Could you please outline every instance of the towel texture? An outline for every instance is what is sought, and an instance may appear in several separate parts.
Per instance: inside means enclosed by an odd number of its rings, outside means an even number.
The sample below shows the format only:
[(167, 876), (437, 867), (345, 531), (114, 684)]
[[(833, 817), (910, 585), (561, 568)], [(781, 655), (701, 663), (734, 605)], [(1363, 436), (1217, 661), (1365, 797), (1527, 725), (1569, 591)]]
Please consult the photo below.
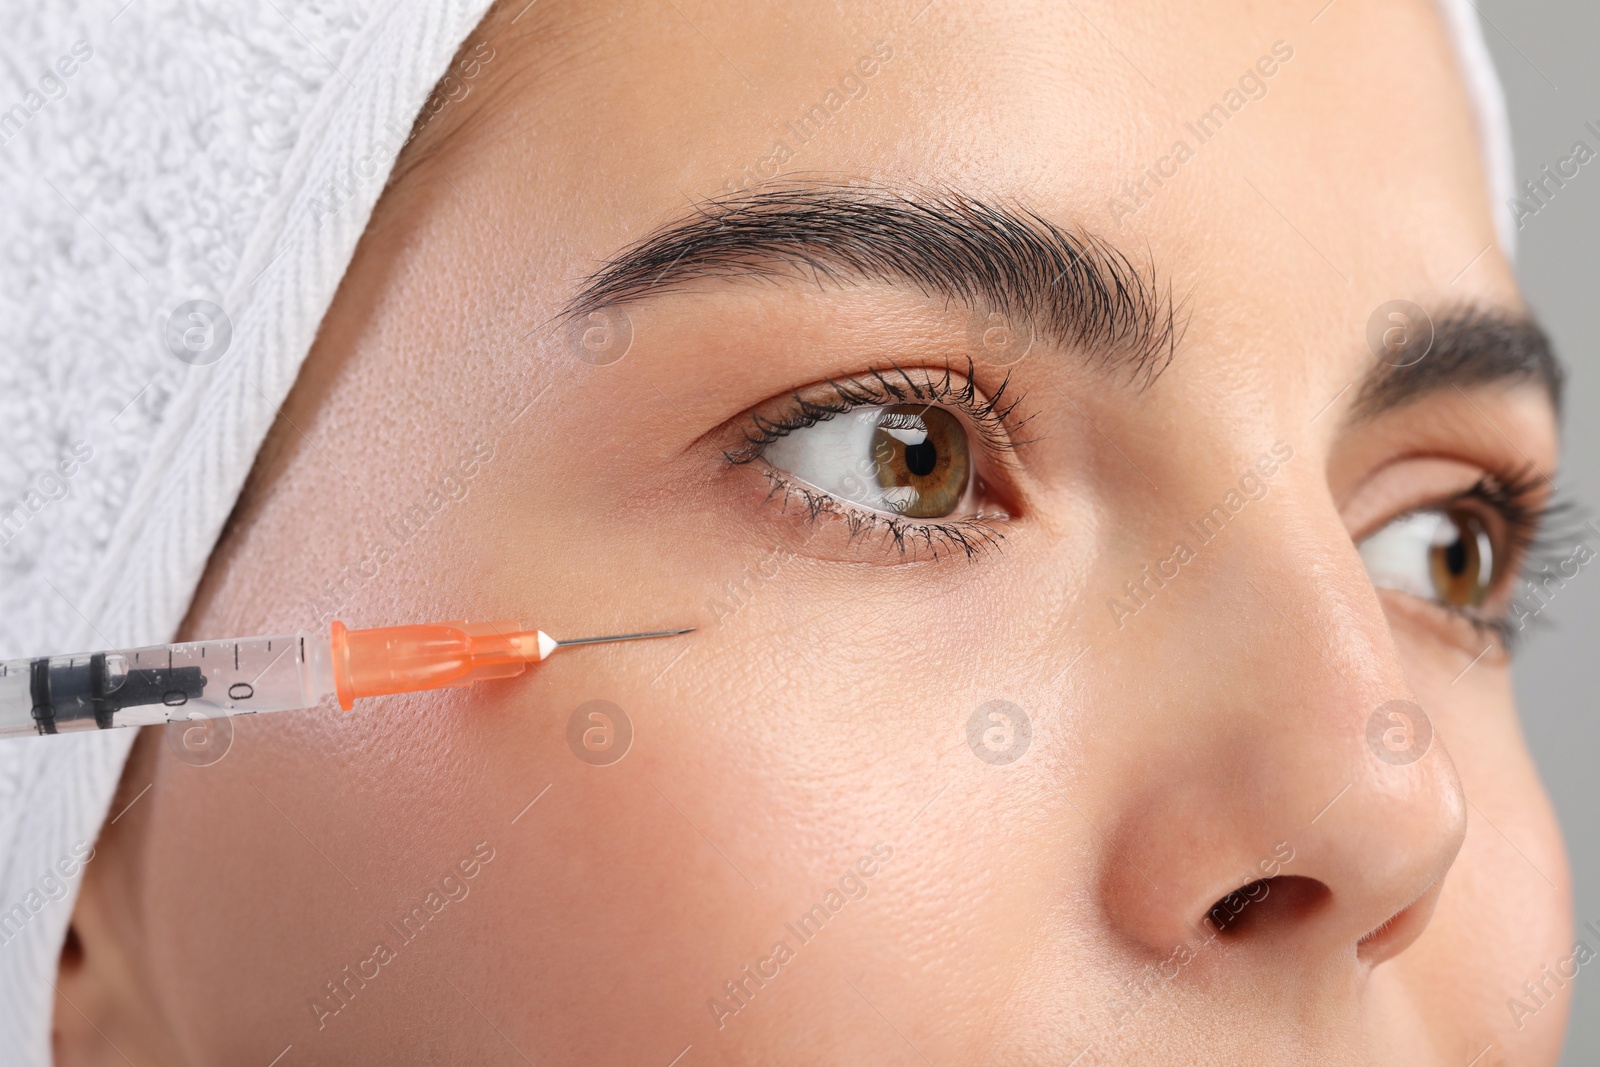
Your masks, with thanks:
[[(489, 0), (214, 0), (0, 0), (0, 286), (0, 658), (171, 640), (278, 405), (290, 388), (414, 118)], [(99, 832), (134, 730), (0, 743), (0, 1063), (48, 1064), (56, 964), (86, 851)], [(1511, 230), (1502, 205), (1512, 185), (1504, 103), (1468, 0), (1442, 0), (1479, 117), (1502, 242), (1510, 252)]]
[[(319, 0), (256, 4), (175, 0), (6, 0), (0, 71), (0, 383), (0, 657), (168, 641), (173, 636), (259, 446), (299, 369), (413, 120), (489, 0)], [(56, 961), (82, 868), (76, 861), (99, 832), (134, 730), (0, 743), (0, 1063), (47, 1064)]]

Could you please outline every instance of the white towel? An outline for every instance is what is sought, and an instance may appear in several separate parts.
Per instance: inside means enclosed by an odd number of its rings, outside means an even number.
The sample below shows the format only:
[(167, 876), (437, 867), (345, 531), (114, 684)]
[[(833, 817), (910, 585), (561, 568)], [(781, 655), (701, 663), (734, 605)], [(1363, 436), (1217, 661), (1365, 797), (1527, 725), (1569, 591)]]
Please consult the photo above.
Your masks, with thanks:
[[(489, 0), (319, 0), (240, 3), (235, 0), (6, 0), (0, 7), (0, 431), (0, 658), (171, 640), (260, 444), (298, 371), (415, 117)], [(80, 843), (96, 840), (134, 730), (0, 742), (0, 1064), (48, 1064), (55, 969), (77, 886), (57, 901), (45, 876)], [(201, 299), (225, 309), (232, 335), (219, 357), (221, 329), (181, 317), (176, 356), (165, 327), (175, 307)]]
[(1470, 0), (1440, 0), (1446, 26), (1456, 50), (1469, 97), (1476, 111), (1480, 144), (1491, 202), (1491, 211), (1500, 244), (1507, 259), (1514, 259), (1516, 226), (1509, 205), (1515, 194), (1514, 158), (1505, 96), (1486, 44), (1477, 12)]
[[(274, 414), (291, 387), (413, 119), (489, 0), (315, 0), (242, 3), (232, 0), (0, 0), (0, 410), (0, 658), (171, 640)], [(99, 833), (134, 730), (0, 743), (0, 1063), (48, 1064), (55, 971), (77, 884), (61, 895), (41, 879)], [(1503, 99), (1468, 0), (1442, 0), (1480, 122), (1501, 238), (1509, 255), (1510, 152)], [(193, 366), (168, 347), (167, 324), (175, 308), (203, 299), (225, 310), (232, 336), (216, 361)], [(211, 356), (203, 323), (182, 318), (176, 347), (200, 362)]]

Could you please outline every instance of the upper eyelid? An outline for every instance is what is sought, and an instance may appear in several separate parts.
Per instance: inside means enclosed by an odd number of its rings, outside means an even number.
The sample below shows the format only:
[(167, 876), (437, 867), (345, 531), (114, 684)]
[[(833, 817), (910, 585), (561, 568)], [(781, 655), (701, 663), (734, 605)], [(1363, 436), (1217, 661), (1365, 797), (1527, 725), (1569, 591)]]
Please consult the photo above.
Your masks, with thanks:
[[(813, 424), (861, 408), (923, 402), (957, 411), (988, 447), (987, 451), (997, 465), (1013, 466), (1012, 453), (1038, 438), (1024, 438), (1019, 431), (1032, 420), (1032, 415), (1017, 417), (1025, 396), (1013, 387), (1009, 370), (992, 392), (980, 391), (974, 379), (975, 365), (969, 357), (964, 374), (949, 361), (940, 369), (919, 366), (905, 367), (897, 363), (869, 367), (855, 375), (825, 379), (815, 385), (791, 391), (782, 402)], [(796, 429), (769, 418), (760, 409), (780, 402), (777, 397), (740, 417), (759, 432), (753, 439), (747, 430), (744, 446), (724, 455), (730, 462), (743, 463), (758, 457), (765, 444)], [(807, 389), (832, 389), (837, 400), (820, 402), (806, 395)]]
[[(1509, 503), (1512, 511), (1532, 519), (1535, 524), (1567, 510), (1570, 506), (1536, 464), (1526, 461), (1518, 463), (1430, 450), (1424, 452), (1400, 454), (1375, 469), (1381, 483), (1388, 484), (1390, 471), (1415, 461), (1443, 461), (1459, 469), (1464, 473), (1435, 475), (1452, 483), (1450, 488), (1438, 487), (1420, 490), (1403, 486), (1381, 492), (1382, 507), (1374, 507), (1369, 503), (1355, 505), (1361, 516), (1360, 524), (1350, 529), (1352, 541), (1358, 544), (1405, 516), (1418, 512), (1445, 509), (1461, 501), (1477, 501), (1497, 515), (1504, 509), (1495, 506), (1495, 496)], [(1344, 513), (1363, 493), (1351, 491), (1337, 498), (1339, 510)], [(1370, 482), (1374, 475), (1369, 474), (1362, 482)]]
[(1497, 477), (1486, 471), (1474, 485), (1456, 492), (1407, 506), (1373, 523), (1352, 540), (1358, 545), (1393, 525), (1417, 514), (1446, 512), (1464, 504), (1474, 504), (1495, 517), (1511, 540), (1506, 547), (1509, 562), (1520, 563), (1539, 542), (1549, 519), (1566, 508), (1565, 502), (1546, 497), (1535, 503), (1526, 503), (1526, 494), (1513, 483), (1506, 485), (1501, 500), (1497, 502), (1485, 487)]

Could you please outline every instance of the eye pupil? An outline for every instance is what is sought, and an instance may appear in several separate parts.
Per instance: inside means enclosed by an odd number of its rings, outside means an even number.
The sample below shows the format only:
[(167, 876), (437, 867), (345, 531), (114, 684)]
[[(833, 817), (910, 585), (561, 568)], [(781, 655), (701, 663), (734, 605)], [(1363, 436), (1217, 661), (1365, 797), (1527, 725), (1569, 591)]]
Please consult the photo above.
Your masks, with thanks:
[(913, 476), (925, 477), (934, 471), (938, 458), (938, 449), (930, 439), (918, 444), (905, 447), (905, 459), (906, 467)]
[(1445, 602), (1457, 607), (1474, 607), (1484, 602), (1494, 582), (1493, 551), (1488, 530), (1480, 517), (1470, 511), (1452, 510), (1442, 515), (1429, 552), (1434, 591)]

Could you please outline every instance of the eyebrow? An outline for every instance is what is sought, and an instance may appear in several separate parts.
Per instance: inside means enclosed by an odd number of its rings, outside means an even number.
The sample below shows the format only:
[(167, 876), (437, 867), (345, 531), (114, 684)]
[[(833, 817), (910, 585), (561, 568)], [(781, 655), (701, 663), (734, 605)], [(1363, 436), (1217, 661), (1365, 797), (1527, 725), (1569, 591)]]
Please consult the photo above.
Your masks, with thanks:
[(1476, 305), (1452, 307), (1434, 323), (1432, 344), (1418, 361), (1404, 367), (1378, 363), (1366, 378), (1351, 409), (1350, 420), (1359, 422), (1412, 403), (1427, 395), (1451, 387), (1468, 387), (1500, 382), (1530, 381), (1542, 386), (1559, 418), (1566, 375), (1545, 332), (1531, 317)]
[(1170, 291), (1158, 288), (1153, 268), (1142, 269), (1108, 242), (1083, 231), (1068, 231), (1028, 209), (984, 202), (948, 191), (925, 194), (866, 187), (808, 184), (735, 195), (700, 204), (693, 215), (666, 225), (614, 256), (586, 280), (563, 314), (576, 317), (612, 305), (677, 291), (704, 279), (793, 278), (797, 272), (838, 284), (871, 280), (906, 286), (965, 304), (978, 314), (1001, 313), (1011, 324), (1028, 324), (1037, 337), (1081, 348), (1091, 361), (1150, 383), (1171, 362), (1182, 332)]

